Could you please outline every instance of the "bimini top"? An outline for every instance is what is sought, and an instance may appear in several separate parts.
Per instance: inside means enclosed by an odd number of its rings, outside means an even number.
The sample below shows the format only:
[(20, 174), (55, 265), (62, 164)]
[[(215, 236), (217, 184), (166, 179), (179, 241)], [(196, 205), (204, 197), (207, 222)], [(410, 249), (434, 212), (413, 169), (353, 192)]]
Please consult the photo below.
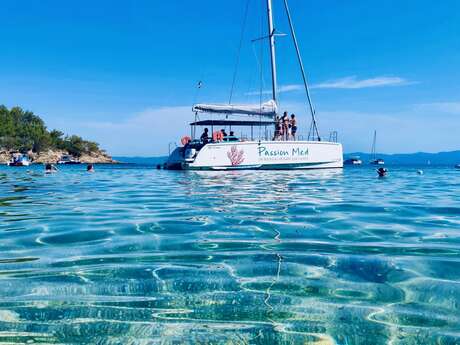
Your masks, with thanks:
[(271, 126), (275, 124), (275, 122), (273, 121), (248, 121), (228, 120), (202, 120), (204, 121), (199, 121), (191, 123), (189, 124), (192, 126), (250, 126), (248, 127), (255, 126), (253, 127), (260, 126)]
[(220, 114), (236, 114), (258, 116), (274, 117), (277, 112), (277, 105), (274, 100), (270, 100), (260, 105), (245, 105), (223, 104), (197, 104), (193, 106), (193, 112), (219, 113)]

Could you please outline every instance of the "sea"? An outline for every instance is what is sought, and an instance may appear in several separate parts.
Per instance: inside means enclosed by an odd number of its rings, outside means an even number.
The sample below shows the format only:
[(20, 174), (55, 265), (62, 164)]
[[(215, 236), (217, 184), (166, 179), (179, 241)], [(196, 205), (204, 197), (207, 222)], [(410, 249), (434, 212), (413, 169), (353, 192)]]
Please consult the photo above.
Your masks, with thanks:
[(97, 165), (95, 173), (87, 173), (84, 166), (63, 166), (57, 173), (46, 175), (41, 165), (19, 168), (0, 166), (0, 344), (374, 344), (460, 344), (460, 170), (447, 166), (390, 166), (387, 177), (378, 178), (374, 167), (364, 165), (340, 170), (191, 172), (158, 170), (149, 165), (121, 164), (117, 165)]

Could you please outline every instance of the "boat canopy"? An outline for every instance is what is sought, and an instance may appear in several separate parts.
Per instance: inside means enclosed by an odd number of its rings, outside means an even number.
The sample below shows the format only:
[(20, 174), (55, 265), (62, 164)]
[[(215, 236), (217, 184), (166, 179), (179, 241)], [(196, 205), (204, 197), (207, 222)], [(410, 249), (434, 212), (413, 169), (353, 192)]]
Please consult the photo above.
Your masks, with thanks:
[(244, 105), (220, 104), (197, 104), (193, 106), (193, 111), (196, 112), (218, 113), (223, 114), (241, 114), (246, 115), (261, 116), (274, 117), (277, 112), (277, 106), (275, 100), (270, 100), (262, 104)]
[(274, 125), (274, 121), (249, 121), (227, 120), (202, 120), (204, 121), (199, 121), (191, 123), (189, 124), (192, 126), (241, 126), (239, 127), (246, 126), (250, 127), (265, 126), (270, 126)]

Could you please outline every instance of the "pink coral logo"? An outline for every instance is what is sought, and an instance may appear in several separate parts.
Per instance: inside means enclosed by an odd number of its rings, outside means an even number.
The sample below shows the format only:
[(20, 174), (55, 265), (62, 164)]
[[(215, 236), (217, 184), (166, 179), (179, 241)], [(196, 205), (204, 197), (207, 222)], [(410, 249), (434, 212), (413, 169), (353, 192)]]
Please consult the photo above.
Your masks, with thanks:
[(232, 146), (230, 150), (230, 151), (227, 152), (227, 155), (231, 162), (232, 167), (233, 166), (237, 166), (241, 164), (244, 160), (244, 151), (242, 150), (238, 150), (236, 146)]

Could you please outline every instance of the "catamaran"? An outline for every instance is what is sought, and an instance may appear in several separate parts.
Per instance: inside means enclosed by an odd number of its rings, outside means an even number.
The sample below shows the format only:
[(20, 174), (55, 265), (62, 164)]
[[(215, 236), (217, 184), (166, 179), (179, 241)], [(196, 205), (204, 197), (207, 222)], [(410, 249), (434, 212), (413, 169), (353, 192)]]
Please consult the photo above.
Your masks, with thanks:
[[(275, 37), (280, 35), (274, 27), (272, 0), (266, 0), (266, 6), (268, 21), (268, 36), (263, 38), (268, 40), (271, 74), (271, 99), (256, 105), (240, 104), (195, 104), (192, 109), (195, 114), (195, 121), (191, 123), (191, 136), (182, 138), (182, 146), (176, 148), (170, 155), (164, 166), (167, 169), (196, 170), (270, 169), (300, 169), (343, 168), (343, 152), (342, 145), (336, 141), (336, 135), (327, 141), (322, 140), (318, 130), (315, 111), (311, 97), (304, 68), (287, 0), (283, 0), (286, 14), (308, 102), (308, 109), (311, 115), (311, 123), (309, 135), (307, 140), (280, 140), (271, 134), (268, 129), (273, 128), (275, 133), (278, 120), (278, 97)], [(250, 139), (221, 137), (214, 129), (226, 128), (230, 130), (241, 127), (250, 128), (251, 132)], [(213, 139), (204, 141), (196, 138), (196, 127), (210, 127), (213, 134)], [(197, 121), (198, 114), (210, 114), (210, 119)], [(259, 139), (254, 138), (254, 128), (259, 129)], [(223, 119), (215, 119), (215, 115), (223, 115)], [(239, 116), (241, 119), (232, 119), (231, 116)]]

